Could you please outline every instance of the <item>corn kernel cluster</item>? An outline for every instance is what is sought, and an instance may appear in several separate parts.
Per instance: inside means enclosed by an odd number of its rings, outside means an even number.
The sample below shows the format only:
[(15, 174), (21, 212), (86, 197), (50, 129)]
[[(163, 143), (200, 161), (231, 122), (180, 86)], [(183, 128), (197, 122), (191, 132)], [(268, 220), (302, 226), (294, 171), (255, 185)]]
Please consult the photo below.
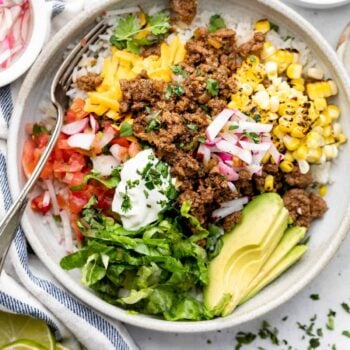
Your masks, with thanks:
[[(325, 80), (323, 70), (314, 67), (306, 69), (301, 63), (299, 53), (293, 49), (277, 49), (271, 42), (265, 41), (259, 60), (258, 56), (249, 56), (237, 71), (236, 78), (238, 90), (232, 97), (228, 108), (237, 108), (264, 123), (270, 123), (274, 125), (272, 133), (274, 143), (285, 156), (280, 165), (281, 170), (287, 173), (292, 171), (296, 162), (303, 172), (307, 172), (311, 164), (319, 164), (337, 158), (339, 146), (347, 140), (338, 121), (340, 114), (338, 106), (329, 103), (327, 99), (338, 94), (336, 83), (332, 80)], [(266, 20), (256, 21), (256, 30), (265, 33), (270, 30), (270, 23)], [(266, 183), (266, 188), (272, 184)]]

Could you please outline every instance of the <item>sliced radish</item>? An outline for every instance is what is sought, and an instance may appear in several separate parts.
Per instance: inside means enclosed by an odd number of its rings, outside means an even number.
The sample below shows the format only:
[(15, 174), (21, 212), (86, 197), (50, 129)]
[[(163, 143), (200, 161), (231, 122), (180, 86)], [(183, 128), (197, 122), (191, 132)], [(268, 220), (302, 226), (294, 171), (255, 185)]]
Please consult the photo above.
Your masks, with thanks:
[(112, 174), (113, 169), (117, 167), (120, 163), (116, 158), (111, 155), (99, 155), (99, 156), (91, 158), (93, 165), (93, 169), (97, 171), (101, 176), (108, 176)]
[(209, 162), (211, 154), (210, 148), (204, 144), (201, 144), (199, 147), (197, 152), (198, 154), (199, 155), (203, 157), (203, 161), (205, 165), (206, 164)]
[(245, 162), (245, 163), (250, 164), (252, 163), (252, 153), (247, 150), (245, 150), (228, 142), (224, 140), (222, 140), (218, 142), (216, 147), (221, 151), (224, 152), (229, 153), (235, 156), (236, 156)]
[(50, 195), (48, 191), (45, 191), (44, 194), (42, 203), (44, 207), (47, 207), (50, 203)]
[(90, 122), (91, 129), (92, 129), (94, 133), (98, 133), (97, 132), (99, 129), (99, 125), (97, 121), (94, 117), (94, 116), (90, 114), (89, 118)]
[(218, 155), (221, 159), (222, 160), (225, 162), (230, 162), (231, 165), (232, 163), (232, 155), (227, 153), (221, 153), (223, 152), (219, 153), (218, 154)]
[(108, 128), (103, 134), (102, 137), (98, 140), (98, 144), (101, 149), (107, 145), (109, 143), (110, 143), (115, 136), (115, 133), (112, 128)]
[(67, 142), (70, 147), (74, 148), (78, 148), (86, 150), (90, 150), (92, 146), (95, 136), (94, 134), (80, 133), (70, 136), (67, 140)]
[(231, 191), (234, 192), (238, 192), (236, 187), (233, 182), (229, 181), (228, 180), (227, 184)]
[(214, 219), (218, 220), (223, 218), (235, 212), (237, 212), (243, 209), (244, 205), (248, 203), (249, 199), (248, 197), (244, 197), (233, 200), (223, 203), (222, 203), (220, 208), (213, 211), (212, 216)]
[(276, 164), (279, 165), (283, 158), (283, 155), (277, 150), (276, 146), (272, 143), (270, 147), (269, 151)]
[(239, 142), (243, 149), (250, 150), (248, 151), (266, 152), (271, 147), (271, 143), (256, 143), (244, 141), (239, 141)]
[(225, 109), (220, 113), (219, 113), (208, 127), (206, 131), (207, 139), (208, 137), (209, 141), (213, 141), (218, 134), (222, 129), (234, 113), (234, 110)]
[(119, 163), (125, 160), (125, 159), (128, 155), (128, 149), (117, 144), (116, 144), (112, 146), (111, 145), (110, 150), (111, 154), (114, 156)]
[(48, 191), (50, 195), (52, 206), (52, 210), (54, 215), (59, 215), (59, 207), (58, 203), (55, 189), (53, 184), (51, 180), (45, 180), (46, 186)]
[(230, 181), (235, 181), (239, 179), (239, 174), (236, 173), (232, 167), (228, 165), (221, 161), (219, 161), (219, 169), (220, 173), (226, 177)]
[(83, 118), (85, 119), (80, 120), (67, 124), (64, 125), (61, 130), (64, 134), (68, 135), (72, 135), (77, 134), (81, 132), (85, 129), (89, 122), (89, 119), (87, 118)]

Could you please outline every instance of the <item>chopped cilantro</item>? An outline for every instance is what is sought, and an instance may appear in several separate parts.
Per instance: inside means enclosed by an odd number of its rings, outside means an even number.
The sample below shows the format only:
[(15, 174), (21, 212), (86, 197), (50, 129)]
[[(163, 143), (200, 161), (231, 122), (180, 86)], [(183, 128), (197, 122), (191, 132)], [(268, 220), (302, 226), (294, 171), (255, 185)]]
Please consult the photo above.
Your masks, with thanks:
[(147, 133), (152, 131), (157, 130), (160, 128), (161, 124), (160, 120), (158, 118), (154, 117), (148, 121), (147, 126), (146, 125), (145, 130)]
[(296, 39), (292, 36), (288, 35), (287, 36), (283, 38), (283, 41), (293, 40)]
[(149, 192), (145, 190), (143, 192), (145, 196), (145, 197), (147, 200), (149, 196)]
[(311, 294), (310, 297), (310, 299), (315, 300), (313, 301), (320, 300), (320, 298), (318, 294)]
[(132, 182), (129, 178), (129, 180), (127, 180), (127, 184), (129, 188), (130, 189), (131, 189), (139, 185), (140, 183), (140, 181), (138, 179), (133, 181)]
[(278, 331), (276, 328), (272, 328), (269, 323), (265, 320), (264, 320), (258, 334), (261, 339), (267, 339), (269, 338), (272, 344), (277, 345), (279, 345), (280, 342), (278, 338)]
[(229, 130), (235, 130), (239, 128), (239, 126), (237, 125), (230, 125), (229, 128)]
[[(146, 23), (141, 25), (138, 16), (131, 14), (121, 19), (115, 29), (113, 34), (110, 39), (111, 44), (119, 49), (126, 49), (134, 53), (139, 53), (142, 47), (151, 45), (160, 42), (169, 31), (171, 26), (169, 17), (165, 12), (161, 11), (151, 16), (146, 15), (147, 20)], [(136, 35), (143, 31), (148, 35), (138, 38)]]
[(224, 20), (220, 15), (216, 14), (212, 16), (211, 15), (209, 22), (208, 29), (209, 33), (211, 33), (215, 32), (219, 29), (224, 28), (226, 28), (226, 25)]
[(342, 332), (342, 336), (343, 335), (347, 337), (350, 338), (350, 331), (346, 330)]
[(206, 88), (210, 95), (211, 94), (213, 96), (218, 96), (219, 90), (219, 84), (217, 80), (212, 78), (209, 78), (207, 82), (207, 84)]
[(314, 349), (319, 347), (320, 346), (320, 342), (318, 338), (311, 338), (309, 342), (309, 346), (308, 350), (310, 349)]
[(261, 115), (257, 113), (255, 114), (254, 114), (253, 118), (255, 122), (259, 123), (261, 120)]
[(198, 140), (200, 143), (205, 143), (206, 139), (204, 136), (200, 136), (199, 135)]
[(120, 126), (120, 135), (121, 137), (130, 136), (133, 134), (133, 129), (131, 124), (127, 122), (122, 122)]
[(316, 334), (320, 337), (324, 336), (323, 335), (323, 333), (322, 328), (318, 328), (316, 331)]
[(124, 193), (120, 192), (121, 197), (123, 198), (121, 206), (121, 210), (124, 212), (126, 212), (132, 209), (131, 201), (129, 195), (126, 193)]
[(274, 30), (275, 32), (279, 32), (279, 26), (276, 24), (270, 21), (270, 26), (271, 30)]
[(41, 134), (42, 133), (48, 133), (48, 131), (46, 127), (42, 125), (35, 123), (33, 126), (32, 130), (32, 134), (33, 136), (37, 136)]
[(350, 313), (350, 306), (346, 303), (345, 302), (341, 304), (342, 308), (348, 313)]
[(198, 125), (194, 124), (187, 124), (187, 128), (193, 131), (198, 131)]
[(168, 199), (173, 200), (177, 197), (177, 191), (174, 185), (172, 184), (170, 184), (167, 189), (166, 188), (165, 194)]
[(171, 66), (171, 69), (175, 75), (179, 75), (183, 77), (187, 77), (188, 75), (188, 73), (179, 65), (175, 65)]
[(185, 92), (184, 88), (181, 85), (177, 84), (174, 85), (168, 84), (167, 89), (165, 94), (165, 98), (167, 101), (171, 97), (173, 93), (179, 96), (183, 95)]
[(327, 329), (332, 331), (333, 329), (334, 331), (334, 317), (336, 316), (336, 312), (332, 310), (329, 310), (328, 316), (327, 314), (328, 320), (326, 326)]
[(260, 137), (257, 133), (253, 132), (244, 132), (244, 133), (248, 138), (250, 140), (254, 142), (255, 143), (259, 143), (260, 141)]
[(241, 349), (242, 345), (245, 345), (250, 344), (256, 339), (256, 335), (250, 332), (246, 333), (242, 332), (238, 332), (235, 338), (237, 342), (237, 344), (235, 348), (235, 350), (237, 350)]
[(288, 317), (289, 316), (284, 316), (282, 319), (283, 322), (287, 321)]

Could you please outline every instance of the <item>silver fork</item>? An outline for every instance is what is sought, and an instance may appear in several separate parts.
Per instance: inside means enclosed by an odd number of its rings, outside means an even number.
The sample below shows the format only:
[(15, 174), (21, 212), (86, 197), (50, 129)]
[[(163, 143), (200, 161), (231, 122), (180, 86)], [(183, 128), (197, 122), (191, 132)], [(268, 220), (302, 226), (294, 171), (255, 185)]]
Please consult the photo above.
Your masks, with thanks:
[(67, 103), (66, 93), (72, 81), (72, 75), (74, 67), (78, 64), (84, 53), (88, 51), (89, 46), (97, 41), (100, 34), (102, 34), (108, 27), (102, 20), (84, 37), (68, 55), (58, 70), (53, 80), (51, 87), (51, 100), (57, 111), (57, 117), (56, 124), (47, 146), (34, 170), (17, 198), (0, 222), (0, 274), (3, 268), (5, 259), (24, 210), (28, 201), (28, 195), (36, 183), (55, 145), (61, 130), (63, 124), (64, 114), (64, 108)]

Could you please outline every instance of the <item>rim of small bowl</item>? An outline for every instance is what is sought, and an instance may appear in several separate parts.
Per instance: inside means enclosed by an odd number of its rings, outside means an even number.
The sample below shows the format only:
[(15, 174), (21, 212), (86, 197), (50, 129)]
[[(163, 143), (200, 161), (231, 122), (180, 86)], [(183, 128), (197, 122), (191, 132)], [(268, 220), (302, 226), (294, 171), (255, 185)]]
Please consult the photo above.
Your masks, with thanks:
[(30, 0), (30, 4), (32, 9), (32, 32), (28, 44), (15, 62), (6, 69), (0, 73), (0, 87), (4, 86), (14, 81), (26, 72), (34, 62), (43, 47), (49, 30), (50, 24), (48, 6), (45, 0)]
[[(190, 333), (211, 331), (239, 325), (257, 318), (274, 309), (287, 301), (299, 292), (317, 276), (335, 254), (346, 235), (350, 226), (350, 202), (346, 208), (346, 212), (339, 228), (334, 234), (332, 242), (325, 249), (317, 264), (308, 269), (302, 277), (292, 282), (288, 290), (274, 299), (266, 303), (261, 303), (255, 310), (245, 312), (234, 318), (226, 317), (203, 321), (172, 322), (143, 315), (130, 315), (125, 310), (109, 304), (76, 283), (72, 283), (72, 278), (61, 269), (49, 256), (37, 238), (28, 215), (24, 214), (22, 224), (28, 240), (38, 256), (48, 268), (58, 281), (69, 291), (93, 308), (113, 318), (142, 328), (166, 332)], [(120, 0), (105, 0), (95, 7), (78, 16), (59, 31), (46, 47), (24, 81), (18, 96), (20, 102), (16, 103), (9, 132), (8, 163), (8, 175), (11, 192), (14, 197), (18, 195), (20, 188), (19, 178), (12, 175), (18, 173), (18, 146), (16, 140), (17, 134), (21, 124), (21, 117), (23, 113), (23, 105), (46, 63), (51, 57), (50, 52), (57, 46), (57, 42), (63, 41), (82, 26), (90, 22), (90, 17), (95, 16), (111, 5), (116, 5)], [(269, 9), (273, 9), (293, 23), (301, 33), (312, 39), (314, 43), (333, 64), (333, 70), (341, 83), (348, 103), (350, 99), (350, 81), (343, 66), (338, 59), (335, 52), (317, 30), (301, 16), (278, 0), (253, 0)]]
[(325, 9), (342, 6), (348, 3), (350, 3), (350, 0), (325, 0), (321, 1), (305, 0), (285, 0), (286, 2), (303, 7), (309, 8), (320, 9)]

